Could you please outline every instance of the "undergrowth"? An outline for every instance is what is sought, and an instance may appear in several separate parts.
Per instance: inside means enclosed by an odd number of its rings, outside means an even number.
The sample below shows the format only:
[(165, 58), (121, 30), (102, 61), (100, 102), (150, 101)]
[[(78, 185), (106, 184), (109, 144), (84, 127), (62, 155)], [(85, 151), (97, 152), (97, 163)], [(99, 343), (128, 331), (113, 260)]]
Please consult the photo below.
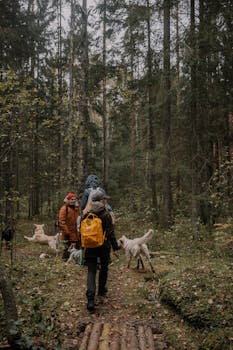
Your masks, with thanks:
[[(201, 240), (196, 242), (192, 241), (192, 234), (189, 221), (181, 218), (173, 226), (170, 230), (164, 231), (152, 225), (146, 216), (138, 217), (137, 213), (128, 213), (118, 211), (116, 215), (116, 234), (118, 238), (124, 234), (131, 238), (140, 236), (153, 226), (155, 233), (153, 240), (148, 243), (150, 250), (153, 254), (153, 262), (156, 272), (153, 279), (145, 277), (145, 283), (136, 283), (129, 297), (129, 302), (134, 303), (137, 295), (141, 298), (138, 302), (136, 311), (141, 315), (152, 307), (156, 317), (160, 317), (168, 340), (175, 350), (229, 350), (233, 348), (232, 338), (233, 330), (233, 313), (232, 240), (231, 227), (214, 229), (211, 234), (201, 227)], [(34, 344), (33, 349), (45, 349), (47, 344), (53, 342), (53, 349), (60, 349), (69, 325), (69, 318), (75, 311), (77, 296), (72, 300), (67, 297), (73, 294), (72, 286), (79, 277), (80, 270), (68, 270), (55, 256), (50, 260), (38, 261), (38, 255), (45, 249), (32, 244), (26, 243), (22, 235), (32, 235), (33, 229), (33, 222), (21, 221), (18, 225), (16, 237), (17, 241), (16, 248), (13, 252), (13, 267), (10, 263), (9, 254), (5, 253), (5, 258), (1, 257), (5, 269), (12, 281), (16, 297), (20, 322), (19, 326), (24, 330), (24, 341), (28, 344)], [(4, 327), (4, 315), (3, 306), (0, 299), (0, 330)], [(48, 220), (45, 227), (47, 233), (53, 234), (53, 223)], [(68, 319), (66, 323), (60, 323), (59, 314)], [(143, 305), (143, 300), (148, 300), (147, 307)], [(130, 272), (125, 272), (126, 276), (130, 277)], [(122, 256), (121, 261), (126, 258)]]

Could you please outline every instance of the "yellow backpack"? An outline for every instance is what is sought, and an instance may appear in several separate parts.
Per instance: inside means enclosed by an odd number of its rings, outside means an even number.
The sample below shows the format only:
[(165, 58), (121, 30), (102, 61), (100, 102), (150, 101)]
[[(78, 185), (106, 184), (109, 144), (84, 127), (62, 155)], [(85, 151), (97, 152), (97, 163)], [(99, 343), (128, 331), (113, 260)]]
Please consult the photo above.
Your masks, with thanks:
[(89, 213), (86, 217), (86, 218), (81, 221), (81, 226), (80, 230), (81, 236), (81, 244), (83, 248), (95, 248), (100, 246), (103, 245), (105, 239), (105, 235), (103, 231), (102, 222), (102, 221), (97, 215), (93, 213)]

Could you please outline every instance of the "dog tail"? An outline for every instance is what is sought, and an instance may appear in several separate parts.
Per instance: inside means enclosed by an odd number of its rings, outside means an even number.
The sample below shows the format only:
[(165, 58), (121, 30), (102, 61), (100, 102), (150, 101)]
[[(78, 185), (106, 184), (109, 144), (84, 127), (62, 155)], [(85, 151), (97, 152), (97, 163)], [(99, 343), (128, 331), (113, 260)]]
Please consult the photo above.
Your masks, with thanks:
[(152, 239), (153, 235), (154, 235), (154, 231), (153, 229), (149, 229), (149, 231), (145, 233), (145, 234), (141, 239), (141, 244), (143, 244), (147, 242)]

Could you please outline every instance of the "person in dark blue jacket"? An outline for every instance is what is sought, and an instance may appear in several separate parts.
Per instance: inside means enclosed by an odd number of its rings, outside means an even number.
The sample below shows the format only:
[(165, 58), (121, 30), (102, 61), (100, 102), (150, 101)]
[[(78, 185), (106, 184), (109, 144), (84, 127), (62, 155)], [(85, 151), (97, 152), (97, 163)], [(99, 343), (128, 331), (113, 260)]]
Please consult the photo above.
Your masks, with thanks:
[(85, 184), (85, 188), (86, 186), (81, 202), (81, 210), (84, 210), (88, 201), (89, 195), (92, 189), (97, 189), (99, 186), (99, 180), (98, 176), (94, 174), (89, 174), (87, 178)]
[[(90, 204), (89, 199), (90, 193), (92, 198), (93, 194), (97, 191), (99, 191), (103, 192), (106, 196), (106, 194), (105, 190), (101, 187), (99, 185), (99, 180), (98, 176), (94, 174), (90, 174), (87, 178), (85, 183), (86, 189), (85, 187), (84, 193), (82, 198), (80, 208), (84, 215), (89, 209), (89, 205), (88, 207), (87, 204)], [(106, 202), (105, 206), (107, 211), (109, 211), (113, 221), (113, 224), (115, 224), (115, 219), (111, 206)]]

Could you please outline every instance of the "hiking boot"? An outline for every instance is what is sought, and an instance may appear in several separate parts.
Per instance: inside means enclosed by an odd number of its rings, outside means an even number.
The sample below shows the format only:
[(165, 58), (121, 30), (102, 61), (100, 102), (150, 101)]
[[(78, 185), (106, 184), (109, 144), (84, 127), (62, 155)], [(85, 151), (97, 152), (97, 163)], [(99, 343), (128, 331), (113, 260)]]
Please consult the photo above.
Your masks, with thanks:
[(95, 304), (94, 299), (89, 299), (87, 303), (87, 310), (90, 312), (94, 312), (95, 308)]
[(98, 296), (106, 296), (106, 295), (108, 291), (109, 290), (105, 287), (104, 286), (103, 290), (99, 290), (98, 292)]

